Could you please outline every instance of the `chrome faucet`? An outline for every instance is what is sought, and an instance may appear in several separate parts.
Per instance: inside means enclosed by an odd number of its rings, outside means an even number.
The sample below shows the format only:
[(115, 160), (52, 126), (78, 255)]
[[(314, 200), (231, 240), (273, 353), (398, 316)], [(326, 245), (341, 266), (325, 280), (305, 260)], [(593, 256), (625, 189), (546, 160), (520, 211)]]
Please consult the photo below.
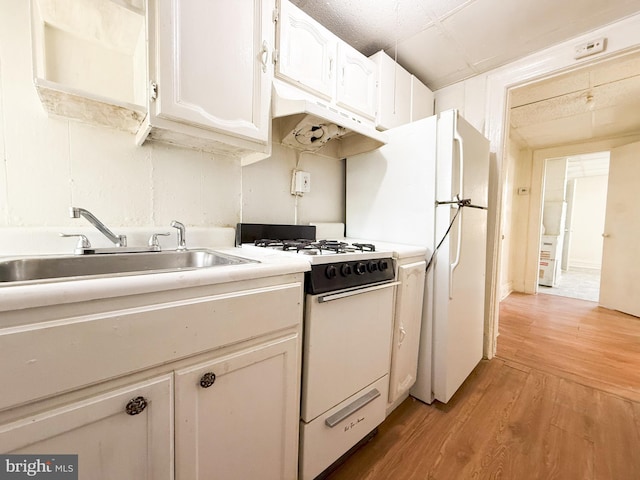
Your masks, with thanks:
[(71, 218), (80, 218), (81, 216), (85, 218), (93, 225), (113, 243), (118, 247), (126, 247), (127, 243), (127, 239), (125, 235), (116, 235), (90, 212), (82, 208), (74, 207), (70, 207), (69, 212)]
[(185, 227), (183, 223), (173, 220), (170, 225), (172, 227), (177, 229), (177, 235), (178, 243), (177, 250), (186, 250)]

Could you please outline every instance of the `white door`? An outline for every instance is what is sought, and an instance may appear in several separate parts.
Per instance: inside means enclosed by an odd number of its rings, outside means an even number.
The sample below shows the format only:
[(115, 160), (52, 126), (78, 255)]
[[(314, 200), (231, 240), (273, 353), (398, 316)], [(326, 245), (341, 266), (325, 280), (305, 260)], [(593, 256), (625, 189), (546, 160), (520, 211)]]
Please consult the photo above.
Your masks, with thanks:
[(274, 26), (272, 19), (274, 1), (252, 0), (166, 0), (156, 2), (157, 73), (156, 77), (158, 98), (155, 103), (156, 116), (241, 137), (268, 142), (270, 128), (270, 100), (273, 71), (271, 57)]
[(175, 426), (176, 430), (176, 480), (239, 479), (270, 479), (275, 480), (295, 478), (297, 469), (297, 450), (299, 423), (299, 340), (297, 335), (291, 335), (259, 346), (221, 357), (176, 372)]
[(111, 391), (34, 415), (0, 426), (0, 452), (16, 454), (78, 454), (79, 477), (98, 480), (130, 479), (149, 480), (173, 479), (173, 390), (172, 375), (164, 375), (153, 379)]
[(599, 303), (605, 307), (640, 317), (640, 241), (640, 203), (636, 197), (640, 178), (640, 142), (616, 148), (611, 151), (609, 171), (602, 265)]
[(287, 80), (293, 84), (329, 100), (333, 97), (336, 80), (336, 47), (337, 37), (302, 11), (286, 0), (281, 0), (279, 12), (277, 39), (278, 57), (276, 64), (276, 75)]
[(377, 92), (377, 69), (375, 63), (347, 44), (340, 41), (338, 45), (338, 78), (336, 103), (371, 120), (375, 119)]

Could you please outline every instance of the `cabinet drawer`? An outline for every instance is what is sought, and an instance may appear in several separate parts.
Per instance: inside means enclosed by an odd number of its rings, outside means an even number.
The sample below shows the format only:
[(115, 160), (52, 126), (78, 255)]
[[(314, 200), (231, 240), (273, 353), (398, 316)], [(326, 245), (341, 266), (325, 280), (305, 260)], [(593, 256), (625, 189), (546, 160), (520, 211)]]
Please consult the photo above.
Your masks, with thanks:
[(0, 409), (63, 392), (250, 339), (300, 324), (302, 316), (302, 287), (300, 283), (288, 284), (126, 309), (8, 328), (0, 330), (0, 349), (3, 365), (0, 371), (0, 383), (3, 387), (3, 394), (0, 398)]
[[(384, 420), (388, 390), (388, 375), (385, 375), (346, 400), (307, 424), (301, 422), (300, 467), (300, 476), (302, 480), (314, 478), (370, 432)], [(375, 390), (380, 394), (361, 407), (348, 414), (348, 408), (360, 399), (366, 400), (365, 396)]]

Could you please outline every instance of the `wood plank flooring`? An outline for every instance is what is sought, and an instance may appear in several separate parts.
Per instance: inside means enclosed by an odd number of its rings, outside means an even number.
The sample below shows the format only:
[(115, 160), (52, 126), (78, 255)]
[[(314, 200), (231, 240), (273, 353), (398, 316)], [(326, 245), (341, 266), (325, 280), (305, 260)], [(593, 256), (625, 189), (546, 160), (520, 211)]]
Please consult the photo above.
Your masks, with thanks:
[(334, 480), (456, 480), (460, 479), (551, 480), (640, 480), (640, 319), (597, 307), (595, 303), (555, 296), (511, 294), (501, 305), (500, 322), (497, 357), (490, 361), (483, 360), (448, 404), (427, 405), (410, 397), (384, 421), (375, 438), (357, 452), (327, 478)]

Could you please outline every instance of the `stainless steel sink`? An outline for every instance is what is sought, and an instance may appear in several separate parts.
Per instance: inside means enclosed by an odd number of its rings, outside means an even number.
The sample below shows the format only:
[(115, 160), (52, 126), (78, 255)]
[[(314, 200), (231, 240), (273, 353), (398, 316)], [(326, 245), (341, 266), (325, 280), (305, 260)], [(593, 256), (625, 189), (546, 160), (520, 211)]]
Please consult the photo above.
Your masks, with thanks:
[(206, 268), (229, 265), (235, 265), (255, 262), (250, 260), (209, 250), (195, 249), (196, 250), (129, 253), (121, 253), (82, 255), (26, 257), (0, 261), (0, 285), (8, 285), (14, 282), (39, 282), (61, 280), (69, 280), (75, 277), (131, 275)]

